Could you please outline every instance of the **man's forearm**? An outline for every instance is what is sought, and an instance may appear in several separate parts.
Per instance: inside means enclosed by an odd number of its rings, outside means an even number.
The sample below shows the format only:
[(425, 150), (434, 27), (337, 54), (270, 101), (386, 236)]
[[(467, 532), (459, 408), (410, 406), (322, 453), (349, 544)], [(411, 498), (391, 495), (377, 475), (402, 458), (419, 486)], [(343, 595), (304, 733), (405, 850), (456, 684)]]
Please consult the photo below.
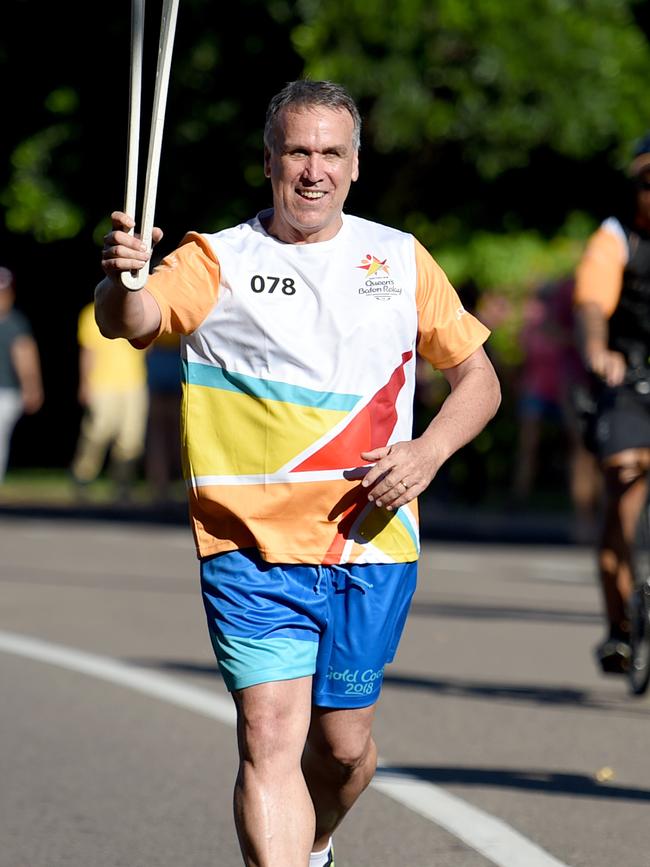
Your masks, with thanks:
[(12, 348), (12, 357), (15, 369), (22, 390), (40, 390), (42, 386), (39, 353), (35, 342), (32, 337), (25, 336), (18, 338)]
[(604, 313), (596, 304), (589, 302), (580, 306), (577, 313), (579, 334), (579, 341), (584, 363), (588, 370), (594, 373), (609, 385), (614, 386), (620, 385), (625, 376), (626, 364), (625, 356), (620, 352), (609, 349), (609, 328), (608, 321)]
[(603, 312), (595, 303), (589, 302), (580, 305), (577, 309), (578, 340), (583, 357), (588, 360), (593, 354), (607, 350), (609, 337), (608, 321)]
[(474, 366), (454, 386), (437, 414), (430, 423), (421, 438), (424, 442), (428, 441), (435, 442), (435, 449), (443, 462), (478, 435), (497, 412), (501, 399), (499, 382), (491, 367)]
[(30, 336), (23, 335), (16, 340), (12, 346), (11, 355), (20, 386), (25, 412), (32, 413), (39, 409), (43, 401), (43, 387), (39, 352), (35, 340)]
[(122, 337), (127, 339), (146, 338), (157, 333), (160, 323), (160, 310), (152, 295), (145, 289), (134, 292), (129, 291), (105, 277), (95, 289), (95, 316), (99, 329), (104, 336), (110, 338)]

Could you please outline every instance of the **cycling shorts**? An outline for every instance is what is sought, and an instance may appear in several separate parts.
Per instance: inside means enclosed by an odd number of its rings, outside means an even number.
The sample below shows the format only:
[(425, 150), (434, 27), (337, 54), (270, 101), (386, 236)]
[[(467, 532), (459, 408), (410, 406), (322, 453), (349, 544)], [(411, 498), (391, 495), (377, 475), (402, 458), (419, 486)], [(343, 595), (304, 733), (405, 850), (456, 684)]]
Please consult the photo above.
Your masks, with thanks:
[(598, 398), (592, 431), (593, 450), (601, 461), (625, 450), (650, 447), (650, 395), (640, 394), (631, 387), (604, 388)]
[(320, 707), (351, 708), (370, 706), (376, 702), (381, 690), (385, 665), (393, 661), (416, 585), (417, 562), (395, 564), (283, 565), (265, 562), (254, 548), (215, 555), (201, 560), (201, 588), (210, 637), (224, 682), (231, 692), (260, 683), (312, 676), (313, 703)]

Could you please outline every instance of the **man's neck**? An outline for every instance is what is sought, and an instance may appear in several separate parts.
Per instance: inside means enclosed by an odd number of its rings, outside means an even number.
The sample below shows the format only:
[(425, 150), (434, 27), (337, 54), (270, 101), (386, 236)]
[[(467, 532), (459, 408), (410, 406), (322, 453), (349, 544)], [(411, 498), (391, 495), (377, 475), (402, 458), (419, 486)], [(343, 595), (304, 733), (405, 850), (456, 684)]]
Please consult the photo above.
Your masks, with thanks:
[(306, 230), (302, 231), (275, 218), (275, 211), (271, 209), (259, 217), (260, 223), (268, 234), (284, 243), (300, 245), (321, 242), (330, 240), (336, 236), (343, 225), (342, 216), (336, 225), (330, 225), (323, 229)]

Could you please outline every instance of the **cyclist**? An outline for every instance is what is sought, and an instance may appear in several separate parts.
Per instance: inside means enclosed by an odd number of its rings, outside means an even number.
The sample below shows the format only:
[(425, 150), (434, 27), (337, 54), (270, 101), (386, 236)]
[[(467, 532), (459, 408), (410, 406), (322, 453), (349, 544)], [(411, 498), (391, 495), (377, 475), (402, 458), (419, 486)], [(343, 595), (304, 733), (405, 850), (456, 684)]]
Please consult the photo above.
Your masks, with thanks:
[(632, 549), (637, 523), (647, 496), (647, 472), (650, 466), (650, 374), (648, 363), (650, 352), (650, 136), (649, 132), (636, 146), (628, 171), (632, 190), (630, 214), (606, 219), (588, 241), (576, 273), (575, 300), (581, 347), (585, 362), (599, 384), (594, 392), (595, 410), (588, 440), (597, 455), (604, 482), (604, 517), (598, 543), (598, 565), (608, 629), (605, 638), (596, 648), (596, 657), (605, 673), (624, 673), (630, 666), (629, 624), (627, 607), (633, 587)]

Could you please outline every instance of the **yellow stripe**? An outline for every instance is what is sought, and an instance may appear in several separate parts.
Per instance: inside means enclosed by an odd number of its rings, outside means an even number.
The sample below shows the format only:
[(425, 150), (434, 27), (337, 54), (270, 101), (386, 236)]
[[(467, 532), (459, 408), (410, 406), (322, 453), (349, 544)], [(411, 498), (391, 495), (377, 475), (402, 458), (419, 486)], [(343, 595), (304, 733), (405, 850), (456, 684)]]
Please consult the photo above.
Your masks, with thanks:
[(417, 552), (416, 544), (409, 530), (396, 514), (379, 509), (373, 509), (362, 523), (359, 529), (360, 535), (380, 550), (388, 552), (407, 552), (415, 559)]
[(195, 385), (185, 386), (185, 429), (192, 431), (192, 442), (188, 444), (187, 458), (192, 475), (243, 475), (275, 472), (334, 427), (348, 414), (344, 411), (319, 409), (271, 400), (252, 398), (248, 395)]

